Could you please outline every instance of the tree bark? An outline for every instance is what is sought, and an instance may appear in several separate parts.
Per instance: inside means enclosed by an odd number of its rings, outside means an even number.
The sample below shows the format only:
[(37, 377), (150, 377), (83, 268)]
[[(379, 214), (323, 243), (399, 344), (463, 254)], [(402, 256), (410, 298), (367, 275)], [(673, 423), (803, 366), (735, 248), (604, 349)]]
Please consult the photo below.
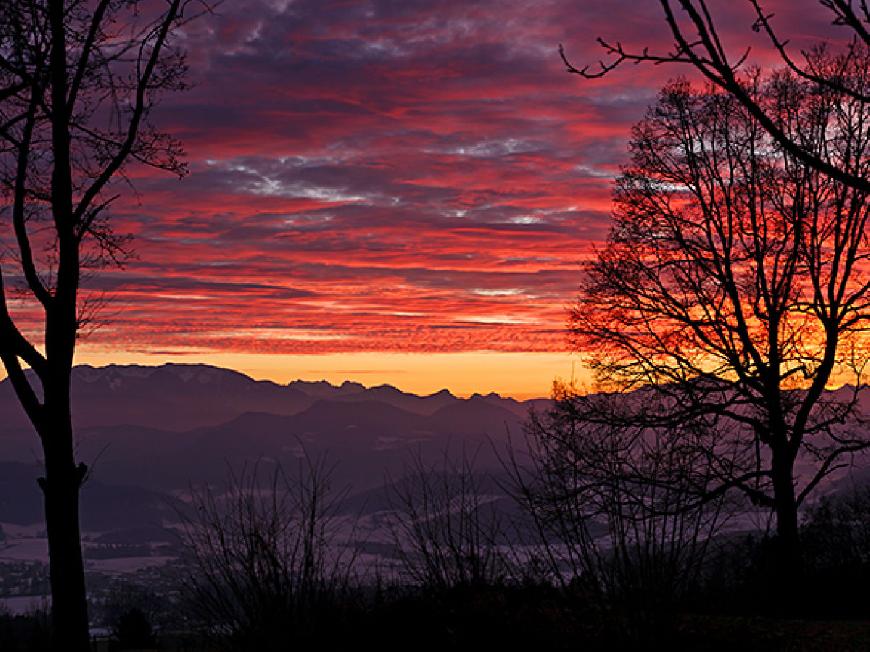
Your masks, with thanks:
[(775, 556), (773, 560), (774, 582), (774, 592), (780, 609), (790, 613), (799, 602), (798, 593), (801, 585), (802, 567), (799, 534), (797, 503), (793, 477), (794, 459), (788, 452), (775, 450), (772, 459), (773, 487), (775, 512), (777, 521), (776, 526), (776, 539)]
[(52, 599), (52, 649), (57, 651), (86, 652), (90, 649), (88, 614), (80, 532), (79, 498), (81, 485), (87, 470), (85, 464), (75, 464), (73, 445), (72, 426), (68, 402), (58, 401), (67, 405), (53, 405), (48, 399), (45, 404), (46, 419), (40, 430), (45, 458), (45, 476), (38, 481), (43, 492), (50, 562), (50, 579)]

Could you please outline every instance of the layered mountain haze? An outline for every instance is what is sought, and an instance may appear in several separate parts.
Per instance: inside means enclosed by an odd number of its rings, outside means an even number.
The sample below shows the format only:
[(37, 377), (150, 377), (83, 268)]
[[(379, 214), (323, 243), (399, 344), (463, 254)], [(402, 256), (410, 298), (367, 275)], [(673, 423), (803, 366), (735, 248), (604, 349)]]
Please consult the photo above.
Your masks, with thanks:
[[(140, 511), (142, 524), (150, 523), (163, 511), (155, 509), (155, 496), (183, 493), (192, 484), (219, 483), (231, 469), (263, 462), (294, 466), (306, 451), (312, 457), (324, 455), (336, 462), (333, 483), (362, 492), (382, 487), (386, 474), (399, 475), (410, 451), (419, 450), (425, 459), (436, 460), (446, 449), (474, 453), (483, 469), (497, 467), (492, 441), (503, 441), (507, 432), (519, 436), (529, 409), (546, 404), (546, 399), (522, 402), (492, 394), (459, 398), (444, 390), (426, 397), (409, 394), (387, 385), (368, 388), (350, 381), (337, 386), (324, 382), (295, 381), (285, 385), (253, 379), (234, 371), (209, 366), (169, 364), (157, 367), (132, 366), (76, 367), (73, 376), (73, 409), (78, 455), (91, 469), (83, 500), (92, 505), (108, 504), (111, 494), (128, 496), (129, 504), (120, 527), (130, 526)], [(35, 479), (39, 474), (38, 443), (7, 381), (0, 382), (0, 460), (4, 465), (0, 487), (0, 522), (27, 524), (42, 522), (41, 502)], [(83, 516), (85, 529), (107, 530), (107, 519), (86, 506)], [(131, 487), (142, 491), (133, 496)]]
[[(86, 554), (136, 556), (140, 561), (165, 552), (166, 526), (177, 522), (191, 487), (222, 487), (230, 470), (258, 469), (268, 473), (277, 465), (293, 471), (306, 453), (312, 459), (329, 459), (332, 487), (346, 490), (339, 512), (361, 516), (373, 533), (391, 508), (390, 494), (401, 488), (410, 458), (415, 454), (424, 466), (436, 468), (447, 458), (472, 457), (489, 507), (510, 519), (521, 516), (496, 479), (503, 470), (499, 456), (511, 442), (522, 447), (525, 423), (531, 410), (547, 409), (549, 399), (519, 401), (494, 394), (458, 397), (445, 390), (421, 397), (386, 385), (367, 387), (351, 381), (336, 386), (326, 382), (294, 381), (284, 385), (268, 381), (258, 381), (236, 371), (204, 365), (167, 364), (155, 367), (137, 366), (75, 367), (72, 392), (77, 454), (91, 469), (82, 494), (82, 523), (88, 539)], [(42, 497), (35, 480), (42, 472), (37, 440), (6, 379), (0, 383), (0, 525), (8, 535), (0, 559), (44, 558)], [(825, 482), (819, 493), (841, 490), (870, 477), (870, 468), (862, 457), (851, 472), (840, 471)], [(870, 415), (870, 391), (862, 393), (862, 412)]]

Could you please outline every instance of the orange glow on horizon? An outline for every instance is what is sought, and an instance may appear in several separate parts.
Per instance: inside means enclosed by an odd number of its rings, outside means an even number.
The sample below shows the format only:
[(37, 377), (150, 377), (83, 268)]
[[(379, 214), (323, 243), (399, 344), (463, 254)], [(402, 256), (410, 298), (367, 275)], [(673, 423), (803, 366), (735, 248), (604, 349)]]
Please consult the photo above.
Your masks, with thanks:
[(97, 366), (120, 364), (160, 365), (166, 363), (199, 363), (237, 370), (257, 380), (269, 380), (283, 384), (299, 379), (311, 381), (326, 380), (335, 385), (348, 380), (358, 382), (368, 387), (384, 384), (392, 385), (403, 391), (424, 395), (447, 389), (457, 396), (467, 397), (475, 393), (486, 394), (492, 392), (522, 400), (532, 398), (549, 397), (553, 381), (574, 379), (582, 384), (590, 379), (578, 356), (567, 353), (460, 352), (452, 353), (407, 353), (373, 352), (284, 355), (253, 354), (228, 352), (198, 353), (194, 355), (125, 352), (83, 347), (77, 356), (76, 363)]

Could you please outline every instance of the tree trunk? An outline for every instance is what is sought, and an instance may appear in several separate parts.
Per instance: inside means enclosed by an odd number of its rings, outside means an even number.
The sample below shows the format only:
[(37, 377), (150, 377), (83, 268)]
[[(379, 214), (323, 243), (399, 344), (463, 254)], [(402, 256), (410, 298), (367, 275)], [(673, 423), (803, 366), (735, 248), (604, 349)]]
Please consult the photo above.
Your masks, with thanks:
[(774, 454), (772, 467), (775, 510), (777, 521), (777, 537), (787, 558), (791, 561), (796, 560), (799, 550), (798, 515), (793, 476), (793, 461), (778, 459), (778, 455)]
[(45, 476), (39, 480), (44, 496), (45, 515), (48, 539), (52, 604), (52, 649), (57, 651), (86, 652), (90, 649), (88, 614), (80, 532), (79, 505), (80, 490), (87, 468), (82, 464), (76, 465), (74, 461), (72, 427), (69, 410), (53, 410), (47, 401), (46, 406), (47, 422), (41, 432), (45, 459)]
[(786, 452), (780, 453), (774, 451), (772, 459), (773, 487), (776, 518), (777, 519), (775, 556), (773, 560), (774, 581), (776, 585), (774, 589), (780, 608), (786, 611), (792, 611), (794, 606), (799, 604), (799, 592), (801, 585), (802, 566), (800, 548), (797, 505), (793, 475), (793, 458)]

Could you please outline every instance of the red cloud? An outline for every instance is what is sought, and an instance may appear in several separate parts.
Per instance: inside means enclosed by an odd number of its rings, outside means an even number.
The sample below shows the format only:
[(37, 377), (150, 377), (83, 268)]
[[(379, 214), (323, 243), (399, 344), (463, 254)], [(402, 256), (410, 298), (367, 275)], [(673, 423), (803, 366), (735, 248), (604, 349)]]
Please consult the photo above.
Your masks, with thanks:
[[(123, 271), (99, 274), (89, 281), (93, 296), (108, 297), (107, 327), (96, 331), (89, 341), (137, 350), (183, 348), (254, 352), (402, 351), (563, 351), (566, 306), (571, 303), (583, 259), (607, 233), (611, 179), (624, 159), (627, 134), (666, 77), (689, 71), (634, 66), (598, 82), (582, 82), (564, 73), (555, 48), (562, 41), (576, 62), (597, 60), (596, 34), (666, 50), (669, 45), (657, 5), (626, 0), (467, 3), (463, 0), (349, 3), (325, 0), (272, 3), (248, 0), (227, 4), (189, 35), (193, 91), (166, 101), (157, 119), (185, 142), (192, 174), (181, 182), (140, 169), (133, 176), (141, 198), (118, 206), (117, 228), (134, 234), (138, 257)], [(741, 9), (725, 7), (722, 22), (725, 40), (738, 46), (750, 38), (751, 15)], [(781, 18), (790, 29), (801, 26), (793, 10)]]

